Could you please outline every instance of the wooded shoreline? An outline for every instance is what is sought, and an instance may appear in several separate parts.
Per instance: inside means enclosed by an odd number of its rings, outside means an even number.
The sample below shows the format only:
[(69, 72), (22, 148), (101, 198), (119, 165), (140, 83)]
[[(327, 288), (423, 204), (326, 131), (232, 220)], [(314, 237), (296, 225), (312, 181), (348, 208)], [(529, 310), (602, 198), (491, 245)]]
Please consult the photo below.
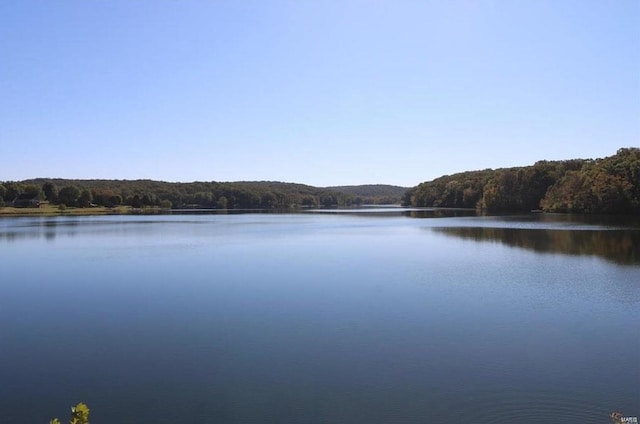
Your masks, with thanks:
[(437, 178), (410, 188), (388, 185), (341, 186), (321, 188), (301, 184), (265, 181), (251, 182), (206, 182), (176, 183), (148, 180), (79, 180), (40, 178), (22, 181), (0, 183), (0, 215), (137, 213), (189, 208), (228, 210), (233, 209), (288, 209), (326, 207), (351, 207), (366, 204), (376, 205), (397, 204), (413, 207), (473, 208), (491, 212), (527, 212), (534, 211), (600, 214), (640, 214), (640, 148), (620, 148), (615, 155), (600, 159), (576, 159), (561, 161), (540, 161), (530, 166), (462, 172)]
[(403, 204), (412, 206), (453, 207), (477, 208), (490, 212), (526, 212), (536, 210), (548, 212), (561, 212), (599, 214), (640, 214), (640, 148), (620, 148), (615, 155), (600, 159), (577, 159), (561, 161), (540, 161), (531, 166), (464, 172), (442, 177), (416, 186), (405, 194)]

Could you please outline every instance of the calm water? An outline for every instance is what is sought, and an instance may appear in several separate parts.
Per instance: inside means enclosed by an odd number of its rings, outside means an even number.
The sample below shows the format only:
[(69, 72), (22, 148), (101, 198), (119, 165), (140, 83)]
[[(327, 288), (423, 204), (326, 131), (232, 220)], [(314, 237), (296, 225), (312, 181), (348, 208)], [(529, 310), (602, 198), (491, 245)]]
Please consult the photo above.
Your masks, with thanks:
[(640, 416), (640, 227), (617, 223), (543, 214), (518, 217), (443, 217), (441, 212), (394, 212), (17, 218), (0, 218), (0, 423), (45, 423), (54, 416), (67, 419), (69, 405), (84, 400), (92, 409), (92, 423), (446, 423), (609, 423), (608, 414), (617, 409), (629, 416)]

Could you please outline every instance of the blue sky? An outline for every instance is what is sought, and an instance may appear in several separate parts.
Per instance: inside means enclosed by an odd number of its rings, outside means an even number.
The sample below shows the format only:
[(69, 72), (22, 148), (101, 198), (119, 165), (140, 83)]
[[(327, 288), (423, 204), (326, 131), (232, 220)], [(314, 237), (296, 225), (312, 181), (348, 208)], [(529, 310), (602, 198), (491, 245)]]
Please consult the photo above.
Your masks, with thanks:
[(640, 146), (640, 1), (632, 0), (374, 1), (70, 0), (0, 1), (0, 181), (41, 177), (131, 179), (146, 178), (170, 181), (277, 180), (320, 186), (383, 183), (411, 186), (444, 175), (466, 170), (526, 165), (542, 159), (596, 158), (612, 155), (619, 147)]

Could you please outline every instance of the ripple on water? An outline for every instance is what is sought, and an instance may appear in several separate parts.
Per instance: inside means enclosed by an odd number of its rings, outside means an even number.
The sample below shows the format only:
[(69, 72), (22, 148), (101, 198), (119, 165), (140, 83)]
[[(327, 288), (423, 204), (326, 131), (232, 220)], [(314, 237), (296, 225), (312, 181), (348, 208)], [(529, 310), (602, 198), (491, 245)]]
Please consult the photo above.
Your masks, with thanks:
[(553, 391), (525, 391), (514, 389), (512, 390), (485, 391), (469, 397), (461, 406), (456, 408), (456, 413), (461, 417), (467, 417), (475, 422), (487, 424), (504, 424), (509, 423), (528, 424), (553, 423), (600, 424), (609, 422), (608, 414), (614, 409), (616, 405), (604, 405), (601, 400), (597, 401), (585, 393), (564, 393)]

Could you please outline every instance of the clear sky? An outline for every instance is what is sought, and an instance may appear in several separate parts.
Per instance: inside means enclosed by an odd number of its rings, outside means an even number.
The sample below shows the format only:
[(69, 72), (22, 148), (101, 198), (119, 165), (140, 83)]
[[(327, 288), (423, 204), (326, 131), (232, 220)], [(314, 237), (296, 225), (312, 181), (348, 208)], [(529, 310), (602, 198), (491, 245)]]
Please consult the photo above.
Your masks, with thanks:
[(321, 186), (378, 183), (412, 186), (442, 175), (467, 170), (527, 165), (542, 159), (596, 158), (614, 154), (619, 147), (640, 146), (640, 1), (636, 0), (473, 0), (367, 1), (255, 0), (0, 0), (0, 180), (19, 180), (36, 177), (129, 179), (145, 178), (172, 181), (276, 180)]

